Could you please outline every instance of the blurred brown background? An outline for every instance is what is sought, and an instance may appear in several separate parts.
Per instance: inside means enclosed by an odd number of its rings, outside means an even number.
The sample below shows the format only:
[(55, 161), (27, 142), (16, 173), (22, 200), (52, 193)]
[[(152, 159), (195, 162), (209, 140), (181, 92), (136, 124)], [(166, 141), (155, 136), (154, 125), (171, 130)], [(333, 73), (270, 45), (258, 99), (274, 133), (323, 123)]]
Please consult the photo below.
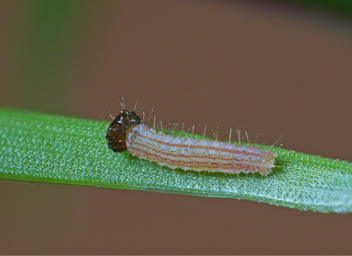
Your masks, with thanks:
[[(0, 105), (56, 114), (100, 120), (99, 114), (110, 121), (109, 112), (115, 115), (120, 108), (118, 99), (124, 96), (129, 109), (139, 100), (137, 112), (141, 113), (140, 107), (149, 112), (153, 107), (157, 116), (164, 123), (185, 122), (188, 128), (195, 124), (219, 130), (220, 137), (225, 140), (228, 128), (241, 126), (254, 138), (257, 133), (263, 134), (262, 141), (270, 145), (283, 133), (283, 148), (336, 159), (351, 160), (352, 32), (350, 20), (331, 13), (325, 13), (270, 1), (62, 1), (0, 1)], [(0, 180), (0, 254), (263, 254), (351, 254), (352, 215), (314, 213), (243, 200), (209, 198), (137, 191), (19, 182)]]

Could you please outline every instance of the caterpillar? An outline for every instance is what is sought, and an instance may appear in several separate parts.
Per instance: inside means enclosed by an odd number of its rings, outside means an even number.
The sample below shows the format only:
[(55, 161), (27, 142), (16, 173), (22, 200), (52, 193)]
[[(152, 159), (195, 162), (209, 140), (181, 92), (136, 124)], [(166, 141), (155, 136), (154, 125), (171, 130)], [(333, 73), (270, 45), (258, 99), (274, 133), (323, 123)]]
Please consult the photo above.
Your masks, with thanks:
[(134, 156), (151, 161), (155, 162), (162, 166), (166, 166), (172, 169), (179, 168), (184, 170), (218, 172), (231, 174), (248, 173), (254, 173), (258, 172), (263, 176), (269, 175), (275, 166), (274, 162), (277, 154), (268, 150), (264, 150), (256, 146), (246, 145), (248, 146), (238, 145), (216, 141), (211, 141), (203, 139), (198, 139), (178, 137), (167, 135), (160, 131), (158, 132), (144, 124), (139, 115), (138, 117), (135, 111), (130, 112), (124, 108), (111, 123), (107, 131), (106, 138), (108, 143), (108, 147), (115, 152), (122, 152), (127, 150)]

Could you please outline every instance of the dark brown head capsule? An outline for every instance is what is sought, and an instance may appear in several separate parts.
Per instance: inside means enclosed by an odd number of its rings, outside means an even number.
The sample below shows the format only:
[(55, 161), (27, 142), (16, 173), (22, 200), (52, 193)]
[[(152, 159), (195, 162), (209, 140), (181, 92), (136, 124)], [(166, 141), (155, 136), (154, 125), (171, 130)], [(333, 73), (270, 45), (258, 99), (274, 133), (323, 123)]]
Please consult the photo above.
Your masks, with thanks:
[(107, 132), (106, 137), (108, 144), (109, 148), (115, 152), (122, 152), (126, 150), (127, 150), (125, 142), (126, 134), (128, 129), (133, 126), (138, 125), (142, 123), (140, 116), (137, 116), (135, 112), (134, 111), (130, 112), (126, 109), (122, 111), (121, 110), (119, 114), (113, 121), (110, 125)]

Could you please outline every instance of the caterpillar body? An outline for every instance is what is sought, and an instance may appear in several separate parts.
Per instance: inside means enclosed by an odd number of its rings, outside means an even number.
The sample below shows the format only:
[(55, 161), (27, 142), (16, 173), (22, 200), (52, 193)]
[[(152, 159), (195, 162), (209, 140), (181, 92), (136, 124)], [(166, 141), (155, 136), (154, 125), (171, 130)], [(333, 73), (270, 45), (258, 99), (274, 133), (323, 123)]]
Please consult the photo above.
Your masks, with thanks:
[(275, 158), (277, 154), (267, 150), (262, 150), (260, 147), (236, 145), (229, 143), (199, 139), (176, 137), (159, 132), (144, 125), (141, 119), (134, 111), (130, 112), (124, 108), (113, 121), (108, 129), (106, 137), (109, 148), (116, 152), (122, 152), (127, 150), (133, 155), (143, 159), (156, 162), (162, 166), (166, 166), (172, 169), (179, 168), (186, 170), (215, 172), (219, 172), (232, 174), (245, 173), (253, 173), (258, 172), (264, 176), (270, 174), (274, 165)]

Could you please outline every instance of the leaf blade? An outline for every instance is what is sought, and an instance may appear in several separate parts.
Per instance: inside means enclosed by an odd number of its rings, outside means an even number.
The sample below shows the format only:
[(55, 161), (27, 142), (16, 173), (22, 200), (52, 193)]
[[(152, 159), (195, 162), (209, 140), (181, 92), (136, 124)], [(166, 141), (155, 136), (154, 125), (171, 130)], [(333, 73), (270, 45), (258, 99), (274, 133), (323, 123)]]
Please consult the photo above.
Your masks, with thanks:
[[(218, 173), (201, 173), (176, 169), (175, 171), (157, 164), (131, 156), (128, 152), (115, 153), (108, 149), (105, 137), (107, 126), (104, 122), (26, 112), (16, 110), (0, 109), (0, 178), (36, 182), (42, 182), (140, 190), (176, 193), (201, 196), (245, 199), (304, 210), (309, 210), (325, 212), (352, 212), (352, 163), (313, 156), (279, 148), (272, 149), (280, 155), (276, 158), (276, 164), (283, 167), (274, 168), (273, 174), (267, 177), (263, 177), (258, 174), (252, 175), (225, 175)], [(269, 146), (260, 146), (265, 149)]]

